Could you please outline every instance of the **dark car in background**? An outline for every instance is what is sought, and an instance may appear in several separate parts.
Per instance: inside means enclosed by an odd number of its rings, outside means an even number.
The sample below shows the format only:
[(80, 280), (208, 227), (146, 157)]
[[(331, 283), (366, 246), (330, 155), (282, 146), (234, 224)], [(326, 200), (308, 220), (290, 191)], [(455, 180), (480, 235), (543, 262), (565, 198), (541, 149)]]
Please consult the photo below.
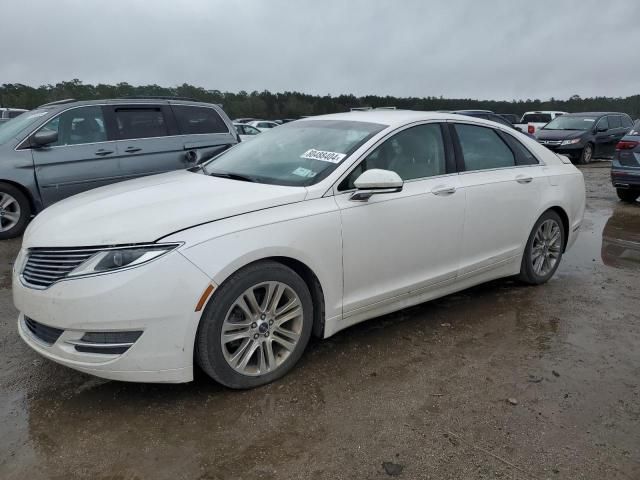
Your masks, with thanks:
[(501, 115), (495, 113), (489, 110), (458, 110), (456, 111), (452, 111), (451, 113), (489, 120), (519, 131), (532, 138), (536, 138), (531, 135), (516, 128), (512, 123), (507, 120)]
[(21, 234), (33, 214), (62, 199), (93, 188), (138, 177), (191, 167), (200, 161), (210, 158), (238, 142), (238, 134), (224, 111), (217, 105), (186, 100), (151, 98), (125, 98), (109, 100), (83, 101), (64, 100), (43, 105), (0, 125), (0, 239), (10, 238)]
[(520, 116), (515, 114), (498, 114), (498, 115), (506, 120), (513, 125), (514, 125), (520, 121)]
[(633, 124), (632, 120), (627, 114), (618, 112), (589, 112), (585, 113), (570, 113), (557, 117), (539, 130), (536, 135), (539, 142), (556, 153), (568, 156), (574, 161), (581, 164), (586, 164), (596, 157), (610, 157), (614, 154), (616, 145), (631, 128)]
[(631, 131), (626, 134), (616, 145), (615, 154), (612, 161), (611, 174), (612, 183), (616, 190), (618, 197), (622, 200), (628, 202), (634, 202), (640, 195), (640, 120), (637, 120)]

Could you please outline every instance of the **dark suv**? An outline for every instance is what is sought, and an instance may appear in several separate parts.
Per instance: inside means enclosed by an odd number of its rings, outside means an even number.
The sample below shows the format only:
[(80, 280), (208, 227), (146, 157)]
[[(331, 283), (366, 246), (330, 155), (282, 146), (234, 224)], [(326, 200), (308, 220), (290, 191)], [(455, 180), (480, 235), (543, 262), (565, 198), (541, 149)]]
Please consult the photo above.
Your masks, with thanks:
[(147, 98), (127, 98), (121, 99), (90, 101), (64, 100), (43, 105), (0, 125), (0, 239), (10, 238), (21, 234), (32, 215), (59, 200), (93, 188), (137, 177), (190, 167), (202, 159), (209, 158), (237, 143), (238, 136), (230, 120), (218, 105), (186, 100)]
[(613, 185), (616, 189), (619, 198), (624, 201), (629, 202), (634, 202), (640, 195), (640, 120), (637, 120), (631, 131), (625, 136), (621, 140), (616, 146), (615, 154), (612, 162), (611, 175)]
[(539, 130), (536, 135), (539, 142), (556, 153), (568, 156), (573, 160), (583, 164), (589, 163), (595, 157), (611, 157), (614, 153), (616, 144), (631, 129), (633, 122), (627, 114), (616, 112), (591, 112), (589, 113), (570, 113), (557, 117)]

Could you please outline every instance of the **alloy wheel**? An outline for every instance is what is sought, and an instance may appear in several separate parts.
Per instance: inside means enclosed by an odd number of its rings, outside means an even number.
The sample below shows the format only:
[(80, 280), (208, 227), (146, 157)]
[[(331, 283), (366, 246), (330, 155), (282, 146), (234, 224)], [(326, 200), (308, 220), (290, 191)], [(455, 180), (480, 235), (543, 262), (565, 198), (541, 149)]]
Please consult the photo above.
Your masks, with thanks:
[(227, 313), (221, 329), (221, 344), (224, 357), (227, 362), (235, 371), (248, 376), (260, 376), (274, 371), (291, 355), (299, 341), (302, 331), (304, 319), (302, 304), (297, 294), (290, 286), (278, 281), (271, 281), (257, 284), (244, 291), (234, 302)]
[(0, 232), (4, 232), (10, 230), (16, 226), (20, 219), (21, 211), (18, 201), (11, 195), (5, 192), (0, 192)]
[(546, 219), (539, 227), (534, 237), (531, 252), (531, 261), (535, 274), (541, 277), (544, 277), (553, 271), (560, 257), (562, 249), (562, 232), (561, 227), (554, 219)]
[(586, 164), (591, 162), (593, 154), (593, 149), (590, 144), (588, 144), (584, 147), (583, 160), (585, 164)]

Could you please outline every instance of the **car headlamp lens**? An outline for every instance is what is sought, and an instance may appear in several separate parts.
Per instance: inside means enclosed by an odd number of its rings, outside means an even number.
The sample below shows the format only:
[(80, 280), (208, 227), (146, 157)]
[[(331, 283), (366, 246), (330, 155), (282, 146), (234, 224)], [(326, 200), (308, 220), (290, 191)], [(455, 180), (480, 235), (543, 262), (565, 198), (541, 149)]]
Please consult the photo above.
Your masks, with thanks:
[(561, 145), (571, 145), (579, 143), (582, 140), (579, 138), (575, 138), (577, 139), (566, 140), (562, 141)]
[(88, 259), (71, 272), (69, 276), (87, 275), (87, 274), (108, 272), (137, 265), (148, 262), (161, 256), (178, 247), (180, 244), (159, 244), (139, 247), (105, 249), (99, 252)]

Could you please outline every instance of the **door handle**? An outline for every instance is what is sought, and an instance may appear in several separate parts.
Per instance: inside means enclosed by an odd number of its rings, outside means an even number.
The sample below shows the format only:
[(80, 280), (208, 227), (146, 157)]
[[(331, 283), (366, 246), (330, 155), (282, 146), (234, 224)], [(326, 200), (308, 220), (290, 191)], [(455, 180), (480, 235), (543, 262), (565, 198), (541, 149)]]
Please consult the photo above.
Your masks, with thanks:
[(524, 184), (531, 183), (534, 177), (522, 175), (518, 175), (515, 180), (519, 183)]
[(125, 150), (126, 153), (133, 153), (137, 152), (141, 150), (141, 148), (137, 147), (127, 147)]
[(431, 191), (433, 194), (441, 196), (445, 196), (453, 194), (456, 192), (456, 187), (448, 186), (435, 186)]
[(95, 152), (95, 155), (102, 156), (110, 155), (111, 154), (115, 152), (112, 150), (100, 149)]

